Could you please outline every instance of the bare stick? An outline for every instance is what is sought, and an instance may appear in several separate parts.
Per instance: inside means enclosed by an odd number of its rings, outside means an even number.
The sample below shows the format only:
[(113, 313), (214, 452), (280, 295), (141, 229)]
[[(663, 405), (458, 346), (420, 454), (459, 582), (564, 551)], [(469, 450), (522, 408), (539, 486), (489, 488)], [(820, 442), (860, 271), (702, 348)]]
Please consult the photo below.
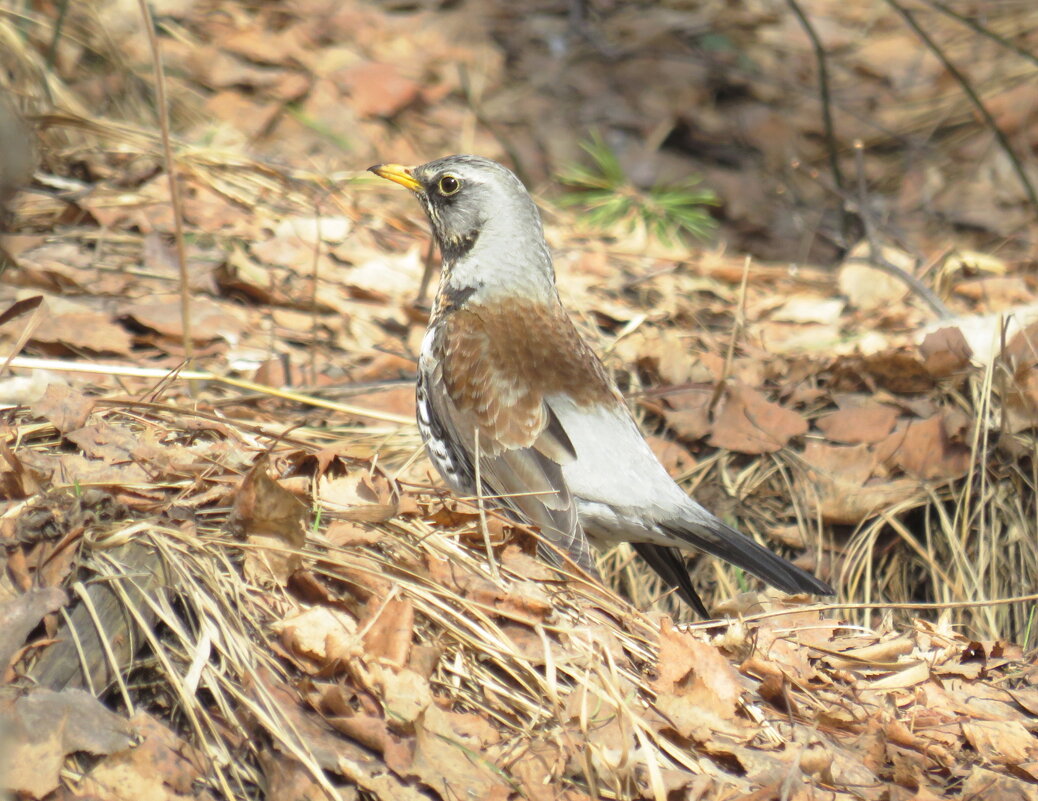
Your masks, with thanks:
[(1038, 196), (1020, 161), (1004, 134), (965, 77), (918, 23), (912, 13), (894, 0), (885, 0), (888, 5), (896, 11), (919, 38), (941, 62), (944, 67), (960, 86), (964, 93), (995, 136), (999, 144), (1012, 164), (1033, 209), (1038, 213)]
[(183, 209), (178, 184), (176, 178), (176, 167), (172, 150), (164, 73), (153, 20), (146, 0), (138, 0), (152, 54), (156, 85), (156, 102), (162, 142), (164, 163), (170, 186), (170, 195), (174, 224), (174, 238), (176, 246), (180, 284), (180, 300), (183, 335), (183, 343), (186, 362), (190, 365), (193, 355), (191, 327), (189, 280), (183, 226)]

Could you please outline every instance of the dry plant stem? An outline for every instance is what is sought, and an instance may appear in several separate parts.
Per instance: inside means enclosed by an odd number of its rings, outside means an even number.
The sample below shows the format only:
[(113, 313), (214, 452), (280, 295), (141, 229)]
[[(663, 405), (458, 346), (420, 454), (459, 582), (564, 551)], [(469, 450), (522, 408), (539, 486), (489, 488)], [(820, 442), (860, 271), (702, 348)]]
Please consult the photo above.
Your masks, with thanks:
[(190, 365), (193, 358), (193, 348), (191, 336), (190, 291), (183, 226), (183, 209), (177, 179), (175, 162), (172, 150), (164, 73), (152, 17), (146, 0), (138, 0), (153, 59), (155, 78), (157, 108), (163, 152), (164, 163), (170, 186), (170, 196), (174, 226), (174, 238), (176, 246), (180, 286), (181, 312), (183, 332), (183, 344), (186, 362)]
[[(818, 72), (819, 93), (822, 111), (827, 151), (834, 182), (837, 188), (842, 190), (845, 185), (838, 158), (837, 145), (832, 116), (826, 55), (825, 50), (813, 26), (796, 0), (786, 0), (811, 42), (815, 56)], [(843, 233), (845, 237), (847, 233), (845, 229)]]
[(418, 293), (414, 304), (421, 305), (425, 300), (432, 277), (435, 271), (434, 258), (435, 246), (434, 241), (431, 237), (425, 255), (423, 273)]
[(911, 12), (895, 0), (884, 0), (888, 5), (897, 12), (918, 37), (939, 60), (952, 77), (960, 86), (970, 102), (981, 116), (996, 138), (1000, 146), (1012, 164), (1020, 182), (1023, 187), (1034, 212), (1038, 215), (1038, 196), (1022, 164), (1004, 134), (965, 77), (919, 24)]
[(310, 351), (310, 382), (316, 385), (317, 381), (317, 345), (319, 326), (318, 293), (319, 271), (319, 263), (321, 251), (321, 217), (320, 206), (315, 206), (315, 239), (313, 251), (312, 270), (311, 317), (311, 329), (312, 345)]
[(744, 261), (739, 293), (739, 300), (734, 323), (729, 341), (721, 378), (716, 385), (708, 407), (708, 414), (713, 415), (716, 406), (726, 386), (734, 356), (735, 345), (745, 326), (746, 315), (745, 311), (747, 294), (748, 276), (751, 258), (747, 256)]
[(932, 0), (921, 0), (927, 5), (939, 12), (961, 23), (976, 33), (989, 39), (1033, 64), (1038, 66), (1038, 56), (1030, 52), (974, 20), (954, 10), (943, 3)]
[(876, 234), (875, 222), (868, 204), (867, 189), (864, 166), (864, 144), (860, 139), (854, 141), (854, 146), (858, 196), (857, 209), (863, 224), (870, 251), (870, 264), (902, 281), (925, 301), (942, 320), (953, 316), (947, 308), (931, 289), (914, 276), (888, 260), (882, 254), (882, 247)]
[(481, 531), (486, 551), (491, 578), (495, 583), (499, 581), (499, 571), (494, 555), (488, 527), (484, 499), (483, 487), (481, 479), (480, 463), (481, 459), (479, 431), (477, 426), (474, 430), (475, 439), (474, 443), (475, 455), (474, 461), (476, 492), (476, 498)]

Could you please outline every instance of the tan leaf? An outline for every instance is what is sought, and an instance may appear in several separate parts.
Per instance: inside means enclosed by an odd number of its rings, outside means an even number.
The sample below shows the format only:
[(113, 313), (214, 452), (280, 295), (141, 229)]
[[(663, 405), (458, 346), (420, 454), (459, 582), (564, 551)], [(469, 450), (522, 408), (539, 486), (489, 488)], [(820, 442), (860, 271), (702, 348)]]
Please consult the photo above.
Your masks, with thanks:
[(868, 445), (848, 446), (836, 446), (811, 440), (805, 445), (804, 458), (807, 469), (797, 476), (795, 484), (798, 493), (813, 502), (825, 522), (854, 525), (875, 515), (880, 511), (914, 496), (920, 492), (918, 482), (906, 479), (890, 481), (870, 478), (879, 458)]
[(887, 405), (868, 401), (864, 405), (854, 408), (845, 408), (819, 418), (815, 425), (832, 441), (852, 444), (861, 443), (873, 443), (881, 441), (891, 432), (900, 413), (898, 409)]
[(749, 454), (771, 453), (780, 450), (794, 437), (801, 436), (808, 431), (807, 422), (797, 413), (768, 401), (757, 391), (739, 384), (729, 386), (722, 407), (714, 422), (709, 442), (711, 446)]
[(368, 603), (368, 607), (373, 608), (374, 618), (363, 618), (362, 626), (366, 632), (363, 639), (365, 650), (370, 658), (381, 659), (401, 667), (407, 664), (411, 645), (414, 635), (414, 610), (412, 602), (406, 598), (394, 598), (385, 603), (382, 599), (371, 598)]
[(305, 507), (295, 496), (267, 474), (268, 460), (265, 456), (260, 458), (246, 476), (237, 494), (229, 525), (243, 534), (252, 546), (246, 553), (245, 571), (250, 577), (261, 580), (273, 577), (278, 584), (285, 585), (290, 575), (301, 566), (301, 556), (293, 551), (301, 548), (305, 541), (304, 519), (306, 514)]
[(958, 327), (946, 327), (927, 334), (919, 348), (925, 368), (933, 377), (945, 377), (963, 370), (968, 367), (973, 353), (962, 332)]
[(278, 633), (285, 648), (291, 652), (312, 661), (322, 668), (332, 665), (343, 665), (358, 649), (360, 644), (357, 634), (357, 621), (345, 611), (325, 606), (316, 606), (277, 623), (272, 628)]
[(925, 420), (912, 422), (900, 430), (896, 431), (876, 446), (876, 455), (882, 462), (899, 468), (909, 476), (923, 480), (957, 479), (968, 471), (971, 460), (971, 449), (962, 443), (952, 441), (945, 429), (944, 425), (947, 413), (942, 412)]

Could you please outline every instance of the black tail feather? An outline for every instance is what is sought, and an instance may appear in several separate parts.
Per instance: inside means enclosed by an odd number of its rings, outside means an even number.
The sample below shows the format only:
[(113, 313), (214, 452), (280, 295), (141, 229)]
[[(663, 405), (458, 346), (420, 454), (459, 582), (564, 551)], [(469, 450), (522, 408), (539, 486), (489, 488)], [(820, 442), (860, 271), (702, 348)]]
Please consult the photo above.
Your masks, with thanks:
[(724, 560), (753, 574), (772, 586), (789, 593), (805, 592), (820, 595), (834, 595), (834, 590), (829, 585), (728, 526), (715, 519), (706, 524), (690, 523), (683, 521), (662, 523), (661, 528), (667, 533), (699, 549)]
[(692, 585), (687, 566), (679, 549), (671, 547), (642, 542), (632, 543), (634, 549), (664, 581), (669, 586), (675, 588), (679, 596), (695, 610), (697, 614), (704, 618), (710, 618), (708, 611)]

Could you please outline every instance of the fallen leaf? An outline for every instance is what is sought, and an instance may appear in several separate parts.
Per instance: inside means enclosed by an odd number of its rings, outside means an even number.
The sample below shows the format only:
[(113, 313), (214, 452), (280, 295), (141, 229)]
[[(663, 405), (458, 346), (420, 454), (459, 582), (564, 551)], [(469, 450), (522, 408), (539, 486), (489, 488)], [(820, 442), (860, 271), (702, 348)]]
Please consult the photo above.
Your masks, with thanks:
[(808, 424), (799, 414), (766, 400), (759, 392), (739, 383), (728, 386), (720, 411), (716, 416), (708, 442), (711, 446), (748, 454), (772, 453), (781, 449), (794, 437), (801, 436), (807, 432)]
[(145, 713), (139, 712), (129, 721), (139, 741), (132, 747), (126, 747), (111, 754), (94, 766), (77, 788), (80, 792), (110, 799), (112, 788), (118, 788), (118, 799), (178, 799), (192, 797), (197, 786), (205, 781), (211, 774), (211, 768), (202, 754), (164, 725)]
[(946, 327), (927, 334), (919, 347), (925, 369), (934, 377), (941, 378), (952, 375), (967, 368), (973, 353), (962, 332), (958, 327)]
[(350, 96), (350, 105), (361, 117), (392, 117), (411, 104), (418, 98), (421, 87), (417, 82), (402, 75), (399, 66), (387, 63), (370, 62), (343, 69), (330, 76), (335, 83)]
[(51, 384), (42, 397), (31, 406), (32, 415), (46, 419), (62, 434), (82, 428), (95, 407), (96, 400), (66, 385), (58, 384)]
[(69, 602), (64, 591), (56, 587), (32, 589), (8, 601), (0, 603), (0, 677), (2, 677), (14, 656), (23, 645), (26, 637), (39, 623), (45, 615), (54, 612)]
[(911, 477), (923, 480), (944, 480), (957, 478), (968, 472), (972, 457), (970, 447), (953, 440), (946, 431), (945, 423), (948, 418), (948, 412), (942, 412), (924, 420), (911, 422), (901, 429), (896, 431), (876, 446), (876, 457), (887, 465), (898, 468)]
[(365, 652), (372, 658), (384, 660), (389, 663), (401, 667), (407, 664), (412, 641), (415, 635), (414, 629), (415, 617), (413, 604), (410, 599), (397, 597), (386, 601), (382, 599), (372, 598), (367, 604), (373, 616), (366, 616), (361, 623), (365, 632), (363, 640)]
[(1008, 369), (1009, 379), (1005, 383), (1004, 398), (1008, 428), (1011, 432), (1016, 433), (1038, 426), (1038, 321), (1015, 333), (1002, 356), (1002, 360)]
[(252, 546), (245, 554), (245, 570), (252, 578), (273, 577), (280, 585), (284, 585), (292, 573), (301, 566), (302, 558), (296, 551), (305, 543), (304, 519), (307, 511), (297, 497), (268, 476), (268, 459), (263, 455), (245, 477), (237, 493), (229, 525), (240, 532)]
[(820, 417), (815, 424), (830, 440), (843, 443), (873, 443), (882, 441), (892, 431), (899, 414), (899, 410), (891, 406), (874, 402), (870, 400), (863, 405), (853, 408), (845, 408), (833, 413)]
[(313, 662), (323, 670), (331, 666), (341, 666), (339, 672), (345, 669), (346, 662), (360, 647), (357, 621), (345, 611), (325, 606), (315, 606), (274, 624), (273, 629), (280, 636), (282, 644), (290, 652)]
[(743, 721), (737, 720), (736, 711), (743, 692), (739, 677), (728, 658), (724, 656), (716, 646), (703, 643), (691, 634), (677, 629), (665, 618), (661, 621), (659, 654), (657, 660), (657, 677), (652, 686), (657, 694), (657, 707), (675, 725), (682, 736), (692, 737), (701, 742), (708, 741), (714, 732), (736, 733), (743, 728)]
[(133, 729), (126, 720), (107, 709), (89, 693), (78, 689), (67, 689), (60, 692), (42, 688), (34, 688), (20, 698), (12, 688), (4, 688), (0, 693), (0, 737), (6, 737), (7, 741), (0, 750), (0, 774), (2, 786), (40, 799), (58, 786), (58, 776), (67, 754), (85, 752), (96, 755), (110, 754), (130, 747), (134, 743)]
[(1038, 801), (1038, 789), (1033, 783), (992, 771), (975, 765), (966, 778), (961, 790), (960, 799), (988, 799), (994, 801)]
[(916, 481), (906, 479), (893, 481), (870, 480), (879, 458), (868, 445), (848, 446), (836, 446), (809, 440), (804, 452), (805, 471), (797, 477), (795, 487), (799, 495), (813, 502), (823, 520), (829, 523), (855, 525), (898, 503), (917, 495), (920, 490)]
[(415, 724), (415, 753), (409, 771), (425, 784), (442, 789), (443, 794), (450, 796), (463, 796), (474, 801), (507, 801), (512, 790), (487, 753), (487, 748), (499, 739), (497, 732), (483, 716), (450, 712), (430, 703)]

